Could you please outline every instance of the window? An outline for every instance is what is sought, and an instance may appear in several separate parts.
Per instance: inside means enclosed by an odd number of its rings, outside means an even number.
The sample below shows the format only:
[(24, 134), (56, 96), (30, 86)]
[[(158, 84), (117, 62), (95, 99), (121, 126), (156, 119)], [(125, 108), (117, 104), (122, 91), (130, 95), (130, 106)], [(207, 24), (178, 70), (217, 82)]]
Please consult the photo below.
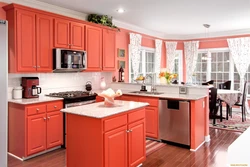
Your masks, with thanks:
[[(142, 76), (151, 75), (153, 73), (155, 73), (155, 49), (142, 47), (140, 53), (139, 73), (138, 75), (144, 75)], [(129, 70), (129, 82), (134, 83), (135, 83), (134, 79), (133, 81), (134, 75), (132, 67), (132, 60), (133, 59), (129, 58), (130, 63)], [(145, 81), (146, 83), (150, 83), (152, 82), (152, 78), (151, 77), (147, 77)]]
[(179, 82), (183, 81), (183, 70), (182, 55), (182, 50), (176, 50), (176, 52), (174, 64), (174, 68), (173, 73), (174, 73), (178, 74), (177, 79)]
[[(214, 86), (218, 88), (219, 83), (222, 83), (228, 80), (232, 80), (231, 89), (237, 90), (239, 89), (240, 79), (238, 72), (236, 68), (230, 55), (229, 49), (227, 48), (223, 48), (221, 49), (210, 49), (209, 52), (201, 50), (199, 50), (196, 68), (193, 77), (193, 83), (198, 84), (211, 80), (214, 80)], [(245, 76), (245, 79), (249, 82), (250, 82), (250, 66)], [(250, 89), (248, 89), (248, 94), (250, 94)]]

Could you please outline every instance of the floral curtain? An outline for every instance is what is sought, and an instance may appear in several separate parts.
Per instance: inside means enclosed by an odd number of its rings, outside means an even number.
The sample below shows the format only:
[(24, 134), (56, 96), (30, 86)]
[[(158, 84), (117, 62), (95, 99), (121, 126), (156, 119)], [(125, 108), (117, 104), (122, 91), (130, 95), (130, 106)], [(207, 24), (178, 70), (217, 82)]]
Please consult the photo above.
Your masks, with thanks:
[[(244, 85), (245, 75), (248, 69), (250, 62), (250, 39), (249, 37), (245, 37), (243, 38), (237, 38), (227, 39), (228, 44), (231, 55), (237, 70), (240, 76), (240, 90), (243, 91)], [(247, 101), (245, 105), (247, 110), (249, 113), (249, 109)]]
[(177, 45), (177, 42), (167, 42), (166, 40), (165, 44), (167, 53), (167, 71), (171, 73), (172, 73), (174, 69), (175, 53)]
[(185, 57), (186, 69), (187, 83), (192, 83), (192, 77), (194, 70), (195, 70), (198, 56), (199, 41), (191, 41), (187, 42), (184, 42), (184, 49)]
[[(162, 47), (162, 40), (156, 39), (155, 42), (156, 51), (155, 54), (155, 72), (158, 77), (158, 75), (160, 73), (161, 67), (161, 57), (162, 53), (161, 55)], [(158, 79), (160, 78), (156, 77), (156, 81), (158, 84), (160, 80)]]
[(134, 75), (134, 78), (135, 80), (138, 75), (139, 71), (140, 56), (141, 42), (141, 35), (139, 34), (130, 33), (130, 37), (129, 52), (129, 56), (132, 61), (132, 67)]

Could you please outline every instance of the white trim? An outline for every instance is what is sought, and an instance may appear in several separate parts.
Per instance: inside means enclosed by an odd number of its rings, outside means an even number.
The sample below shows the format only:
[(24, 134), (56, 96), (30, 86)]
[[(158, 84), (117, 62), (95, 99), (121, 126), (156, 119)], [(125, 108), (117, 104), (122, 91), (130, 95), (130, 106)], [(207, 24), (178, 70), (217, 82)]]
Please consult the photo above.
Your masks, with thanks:
[[(179, 82), (182, 82), (183, 80), (183, 50), (176, 50), (175, 53), (178, 54), (178, 60), (179, 60), (178, 64), (179, 66), (178, 71), (179, 75), (178, 73), (179, 76), (179, 80), (178, 78)], [(167, 65), (167, 62), (166, 63)]]
[(206, 136), (205, 137), (205, 142), (209, 142), (211, 140), (210, 135)]
[(196, 149), (191, 149), (189, 150), (194, 152), (198, 150), (205, 142), (204, 140)]
[[(230, 51), (229, 48), (225, 47), (223, 48), (212, 48), (202, 49), (198, 49), (198, 53), (207, 53), (209, 49), (210, 52), (224, 52), (228, 51), (229, 52)], [(200, 42), (202, 42), (201, 40)]]
[(24, 157), (21, 158), (13, 154), (8, 152), (9, 155), (14, 157), (22, 161), (27, 160), (34, 157), (47, 153), (55, 150), (61, 148), (61, 146), (56, 146), (58, 147), (54, 147), (54, 148), (43, 151), (36, 154), (30, 155), (32, 156)]

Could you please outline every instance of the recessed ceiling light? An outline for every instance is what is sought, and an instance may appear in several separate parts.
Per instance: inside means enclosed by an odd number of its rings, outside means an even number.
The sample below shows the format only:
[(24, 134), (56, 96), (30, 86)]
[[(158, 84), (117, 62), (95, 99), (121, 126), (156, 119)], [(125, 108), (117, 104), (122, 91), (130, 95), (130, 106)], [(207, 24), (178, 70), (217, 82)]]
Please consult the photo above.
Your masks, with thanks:
[(116, 11), (119, 13), (124, 13), (126, 11), (122, 8), (120, 8)]

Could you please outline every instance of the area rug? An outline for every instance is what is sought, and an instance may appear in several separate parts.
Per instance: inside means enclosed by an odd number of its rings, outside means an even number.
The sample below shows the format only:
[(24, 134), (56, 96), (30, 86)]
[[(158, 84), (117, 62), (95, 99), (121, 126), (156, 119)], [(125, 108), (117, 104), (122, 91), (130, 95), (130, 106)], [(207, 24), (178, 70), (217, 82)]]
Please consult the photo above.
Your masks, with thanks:
[[(223, 119), (221, 123), (219, 119), (216, 120), (216, 124), (214, 126), (212, 123), (212, 119), (210, 119), (210, 127), (213, 128), (219, 129), (230, 130), (240, 132), (244, 132), (249, 126), (250, 128), (250, 116), (248, 113), (246, 116), (246, 121), (242, 122), (242, 115), (241, 111), (233, 111), (232, 114), (232, 118), (229, 116), (228, 120), (224, 119)], [(227, 115), (226, 114), (226, 111), (223, 111), (223, 116)]]
[(156, 141), (150, 140), (146, 140), (146, 156), (147, 156), (160, 149), (165, 146), (167, 145), (164, 143), (163, 143)]

